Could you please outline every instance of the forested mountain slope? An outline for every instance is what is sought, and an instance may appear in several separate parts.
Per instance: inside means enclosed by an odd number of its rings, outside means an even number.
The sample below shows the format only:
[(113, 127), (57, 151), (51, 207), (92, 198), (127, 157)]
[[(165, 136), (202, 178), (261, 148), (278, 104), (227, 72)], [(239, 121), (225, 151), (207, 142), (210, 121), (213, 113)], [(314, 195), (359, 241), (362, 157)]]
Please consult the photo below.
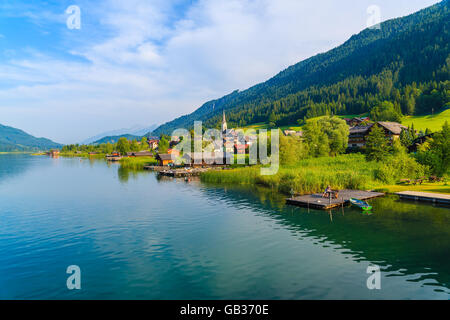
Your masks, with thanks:
[(242, 92), (236, 91), (219, 99), (207, 102), (193, 113), (180, 117), (157, 128), (155, 134), (170, 133), (177, 128), (192, 128), (194, 120), (202, 120), (207, 127), (216, 127), (220, 121), (222, 109), (226, 110), (228, 120), (231, 126), (244, 126), (252, 123), (269, 122), (274, 125), (281, 125), (294, 123), (300, 119), (326, 114), (353, 114), (373, 111), (374, 116), (383, 118), (390, 114), (402, 115), (426, 114), (444, 109), (449, 102), (450, 93), (449, 8), (450, 0), (445, 0), (435, 5), (408, 16), (383, 22), (380, 29), (366, 29), (351, 38), (342, 45), (328, 52), (311, 57), (288, 68), (266, 82), (254, 86)]
[(21, 130), (12, 127), (6, 126), (0, 124), (0, 152), (27, 151), (35, 151), (46, 150), (54, 148), (58, 148), (62, 146), (61, 145), (50, 140), (45, 138), (37, 138)]

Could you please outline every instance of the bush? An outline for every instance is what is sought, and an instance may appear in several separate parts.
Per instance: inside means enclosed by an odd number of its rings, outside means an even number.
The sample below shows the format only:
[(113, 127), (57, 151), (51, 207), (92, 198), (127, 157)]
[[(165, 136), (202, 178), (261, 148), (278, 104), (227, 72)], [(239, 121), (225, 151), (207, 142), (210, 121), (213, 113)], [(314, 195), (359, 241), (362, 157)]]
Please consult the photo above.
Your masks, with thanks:
[(406, 154), (401, 153), (395, 156), (389, 156), (378, 169), (375, 170), (375, 178), (385, 183), (391, 184), (395, 183), (404, 178), (413, 179), (422, 177), (426, 175), (428, 168), (418, 163), (415, 159), (410, 157)]

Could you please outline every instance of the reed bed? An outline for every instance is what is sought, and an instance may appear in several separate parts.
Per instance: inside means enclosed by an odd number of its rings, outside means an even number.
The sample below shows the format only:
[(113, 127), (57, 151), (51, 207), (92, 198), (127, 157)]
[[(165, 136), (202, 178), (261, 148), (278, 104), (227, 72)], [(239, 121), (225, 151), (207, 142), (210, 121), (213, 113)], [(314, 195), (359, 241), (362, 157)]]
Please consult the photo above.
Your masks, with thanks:
[(374, 162), (367, 162), (362, 154), (351, 154), (334, 157), (314, 158), (302, 160), (295, 166), (281, 167), (276, 175), (264, 176), (260, 175), (260, 166), (232, 169), (234, 170), (212, 171), (206, 172), (201, 175), (201, 180), (205, 182), (239, 184), (255, 184), (265, 186), (282, 193), (289, 195), (292, 191), (299, 194), (313, 193), (323, 191), (328, 184), (334, 189), (356, 189), (367, 190), (384, 184), (375, 178), (375, 174), (379, 169), (381, 164)]
[(123, 158), (119, 161), (122, 168), (124, 169), (139, 170), (143, 170), (145, 166), (150, 165), (156, 164), (157, 162), (155, 158), (151, 157), (125, 157), (127, 158)]

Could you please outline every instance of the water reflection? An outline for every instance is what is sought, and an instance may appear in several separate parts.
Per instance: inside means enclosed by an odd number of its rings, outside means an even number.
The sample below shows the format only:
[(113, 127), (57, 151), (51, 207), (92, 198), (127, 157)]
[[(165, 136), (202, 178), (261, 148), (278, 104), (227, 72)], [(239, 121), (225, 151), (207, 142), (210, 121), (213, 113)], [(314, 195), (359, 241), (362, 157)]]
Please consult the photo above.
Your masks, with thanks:
[(0, 183), (4, 182), (8, 179), (10, 179), (23, 174), (32, 166), (36, 164), (33, 160), (33, 156), (26, 154), (0, 154)]
[[(200, 189), (209, 200), (230, 203), (236, 206), (247, 207), (276, 221), (282, 227), (291, 230), (294, 236), (307, 237), (321, 240), (316, 244), (322, 247), (338, 246), (347, 250), (355, 261), (366, 261), (380, 266), (390, 277), (401, 276), (412, 276), (408, 281), (420, 282), (424, 285), (437, 286), (436, 291), (441, 291), (440, 287), (450, 289), (450, 220), (449, 209), (421, 203), (402, 202), (397, 196), (388, 196), (370, 201), (374, 207), (369, 213), (353, 207), (341, 207), (327, 212), (285, 205), (285, 196), (273, 192), (269, 189), (257, 186), (243, 186), (208, 184), (198, 183), (198, 179), (192, 186)], [(135, 180), (142, 172), (119, 169), (119, 175), (124, 175), (123, 180), (127, 181), (131, 174)], [(187, 183), (182, 179), (160, 176), (156, 178), (159, 183)]]
[(348, 249), (350, 254), (358, 261), (368, 261), (381, 266), (383, 271), (388, 273), (392, 276), (414, 276), (407, 281), (421, 282), (425, 285), (440, 286), (450, 289), (450, 212), (448, 208), (437, 207), (427, 204), (405, 202), (394, 196), (388, 196), (370, 201), (374, 208), (369, 215), (356, 208), (348, 207), (332, 210), (327, 212), (294, 207), (284, 205), (284, 197), (272, 193), (268, 190), (227, 186), (223, 187), (215, 186), (215, 188), (201, 188), (208, 196), (229, 202), (245, 202), (257, 209), (257, 211), (270, 217), (286, 228), (293, 231), (294, 236), (298, 232), (301, 236), (321, 239), (318, 245), (325, 247), (336, 245)]
[[(0, 167), (7, 168), (21, 164), (23, 169), (4, 173), (1, 180), (8, 179), (8, 183), (0, 184), (0, 298), (151, 299), (296, 299), (449, 298), (449, 209), (400, 201), (390, 197), (370, 202), (374, 207), (372, 216), (363, 215), (359, 209), (348, 207), (325, 212), (287, 206), (283, 196), (258, 186), (244, 187), (206, 184), (193, 180), (187, 183), (184, 179), (158, 178), (154, 173), (123, 169), (117, 164), (94, 159), (33, 157), (25, 156), (14, 161), (0, 162)], [(68, 292), (65, 286), (66, 267), (71, 264), (81, 265), (85, 288), (78, 293)], [(383, 267), (382, 291), (376, 293), (367, 291), (365, 267), (372, 262)]]

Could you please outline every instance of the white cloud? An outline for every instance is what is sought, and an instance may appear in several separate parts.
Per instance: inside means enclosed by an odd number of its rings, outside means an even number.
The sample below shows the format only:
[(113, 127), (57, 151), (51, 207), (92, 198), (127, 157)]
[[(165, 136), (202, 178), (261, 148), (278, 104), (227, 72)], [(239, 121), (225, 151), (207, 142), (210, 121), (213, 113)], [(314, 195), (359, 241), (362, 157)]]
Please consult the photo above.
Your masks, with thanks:
[[(106, 0), (101, 4), (80, 4), (82, 12), (82, 35), (98, 34), (97, 26), (102, 32), (101, 36), (77, 39), (75, 47), (68, 47), (68, 51), (81, 57), (82, 61), (61, 59), (31, 51), (27, 59), (0, 64), (2, 83), (9, 81), (9, 85), (0, 90), (0, 123), (9, 123), (41, 136), (47, 136), (61, 142), (79, 141), (101, 131), (130, 126), (137, 122), (147, 124), (160, 123), (194, 110), (209, 99), (217, 98), (236, 89), (243, 89), (267, 79), (288, 66), (317, 53), (325, 51), (341, 43), (353, 34), (365, 28), (367, 17), (366, 8), (372, 3), (368, 1), (342, 1), (320, 0), (312, 2), (293, 0), (199, 0), (182, 13), (174, 10), (181, 0), (133, 0), (125, 2), (117, 0)], [(409, 1), (399, 7), (386, 0), (379, 0), (384, 18), (408, 13), (437, 1)], [(97, 20), (99, 25), (84, 23), (86, 16)], [(59, 19), (59, 15), (49, 15), (49, 19)]]

